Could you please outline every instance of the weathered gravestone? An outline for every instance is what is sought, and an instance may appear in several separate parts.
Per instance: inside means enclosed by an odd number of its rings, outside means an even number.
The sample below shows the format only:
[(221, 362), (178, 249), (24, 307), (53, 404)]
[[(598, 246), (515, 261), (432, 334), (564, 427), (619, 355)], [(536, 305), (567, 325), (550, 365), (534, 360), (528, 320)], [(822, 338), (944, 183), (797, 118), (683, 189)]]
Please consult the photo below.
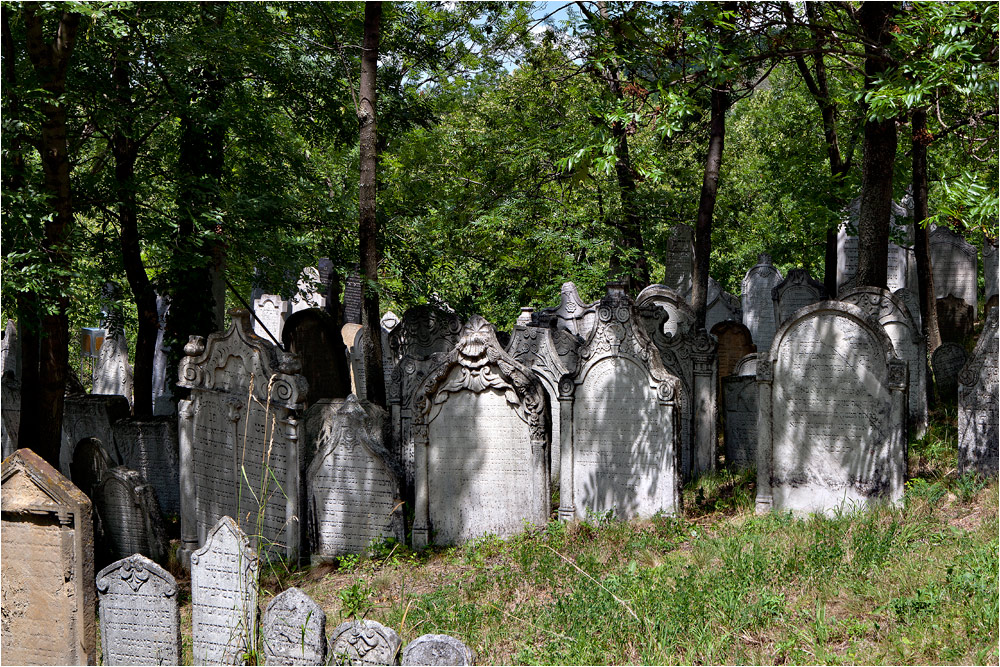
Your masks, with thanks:
[(113, 437), (115, 448), (122, 456), (122, 465), (138, 472), (154, 489), (163, 514), (180, 514), (179, 450), (176, 418), (156, 417), (150, 419), (123, 419), (113, 424)]
[(773, 288), (782, 282), (782, 276), (772, 264), (770, 256), (762, 253), (758, 259), (758, 263), (745, 274), (741, 286), (743, 322), (750, 331), (757, 349), (762, 351), (770, 348), (771, 341), (777, 328), (772, 294)]
[(2, 528), (0, 538), (4, 555), (2, 570), (2, 630), (0, 642), (4, 664), (37, 665), (95, 665), (96, 645), (94, 610), (94, 567), (91, 504), (88, 498), (67, 479), (31, 450), (19, 449), (2, 462)]
[(0, 345), (0, 375), (5, 375), (9, 374), (16, 378), (20, 378), (21, 374), (20, 363), (20, 348), (18, 340), (18, 328), (16, 323), (12, 320), (8, 319), (4, 330), (2, 333), (2, 345)]
[(709, 280), (706, 307), (706, 319), (705, 328), (710, 332), (719, 322), (730, 321), (742, 322), (742, 310), (740, 299), (724, 291), (719, 283), (710, 277)]
[(402, 643), (398, 634), (392, 629), (370, 620), (357, 620), (344, 622), (334, 630), (328, 641), (328, 651), (335, 665), (397, 665), (399, 651)]
[(984, 312), (987, 317), (990, 311), (1000, 306), (1000, 297), (996, 294), (994, 294), (988, 298), (984, 307)]
[(298, 311), (289, 316), (283, 329), (282, 340), (287, 351), (297, 356), (301, 363), (301, 373), (306, 379), (309, 391), (304, 400), (306, 407), (323, 398), (344, 398), (351, 392), (350, 369), (342, 334), (333, 316), (317, 307)]
[(931, 367), (934, 375), (935, 387), (940, 398), (944, 400), (954, 400), (957, 394), (958, 380), (959, 374), (966, 363), (968, 356), (963, 346), (952, 342), (947, 342), (941, 344), (931, 355)]
[(107, 471), (95, 491), (94, 502), (102, 521), (105, 546), (113, 559), (123, 558), (130, 554), (140, 554), (162, 563), (166, 562), (169, 542), (154, 491), (136, 471), (123, 467), (116, 467)]
[(947, 296), (936, 300), (936, 307), (941, 338), (945, 342), (963, 342), (972, 334), (975, 320), (975, 313), (972, 306), (961, 298), (951, 294)]
[(252, 631), (257, 621), (258, 581), (259, 563), (247, 537), (232, 518), (224, 515), (208, 534), (203, 547), (191, 555), (191, 597), (192, 649), (194, 664), (227, 665), (243, 664), (243, 655), (256, 648), (252, 643), (257, 635)]
[(284, 324), (291, 312), (290, 304), (279, 295), (273, 294), (263, 294), (254, 300), (252, 305), (255, 318), (253, 324), (253, 333), (269, 341), (281, 341)]
[(158, 325), (153, 364), (153, 416), (170, 416), (176, 418), (176, 407), (168, 378), (169, 370), (169, 349), (164, 340), (167, 316), (169, 311), (169, 300), (166, 296), (157, 295), (156, 301), (157, 305)]
[(133, 375), (132, 368), (129, 362), (127, 341), (123, 333), (106, 337), (99, 354), (95, 367), (92, 393), (96, 395), (110, 395), (115, 394), (123, 396), (131, 403), (133, 388)]
[[(94, 439), (99, 441), (113, 461), (120, 463), (121, 459), (115, 448), (113, 425), (119, 421), (128, 418), (130, 413), (128, 402), (122, 395), (81, 395), (65, 397), (60, 452), (60, 471), (78, 483), (72, 475), (71, 466), (75, 456), (75, 452), (80, 443)], [(81, 486), (86, 494), (89, 490)]]
[(831, 513), (843, 509), (864, 508), (874, 503), (895, 503), (901, 499), (906, 471), (906, 363), (896, 357), (889, 336), (857, 306), (828, 300), (800, 309), (776, 334), (769, 352), (757, 362), (758, 399), (757, 508), (759, 512), (773, 510), (801, 513)]
[(530, 324), (533, 318), (534, 308), (532, 307), (521, 307), (520, 312), (515, 322), (515, 326), (519, 325), (526, 326)]
[(977, 282), (978, 268), (976, 247), (967, 241), (949, 227), (938, 226), (929, 231), (928, 240), (934, 284), (935, 298), (940, 299), (953, 295), (972, 307), (973, 317), (978, 308), (977, 291)]
[(566, 282), (561, 286), (560, 305), (555, 308), (548, 308), (536, 313), (531, 323), (539, 326), (545, 317), (554, 317), (557, 323), (557, 327), (566, 329), (584, 339), (588, 337), (597, 319), (596, 310), (593, 304), (587, 304), (582, 300), (574, 283)]
[(756, 371), (757, 365), (758, 353), (752, 353), (741, 358), (734, 368), (732, 374), (737, 376), (748, 375), (756, 376), (757, 370)]
[(362, 325), (351, 325), (358, 327), (351, 343), (348, 347), (348, 355), (351, 368), (352, 384), (352, 393), (363, 398), (367, 396), (367, 383), (364, 350), (368, 328)]
[(686, 300), (691, 295), (694, 258), (694, 248), (693, 231), (691, 227), (685, 224), (678, 224), (671, 230), (665, 260), (665, 274), (663, 284)]
[(790, 270), (784, 280), (774, 287), (772, 291), (772, 299), (775, 311), (775, 321), (779, 327), (790, 318), (795, 312), (804, 307), (818, 302), (826, 298), (825, 289), (822, 284), (814, 280), (805, 269), (798, 268)]
[(70, 480), (91, 499), (93, 497), (101, 481), (109, 470), (117, 465), (107, 452), (99, 440), (91, 438), (80, 442), (74, 452), (73, 459), (70, 465)]
[(998, 239), (987, 237), (984, 238), (983, 251), (983, 257), (985, 286), (984, 299), (988, 302), (993, 297), (997, 296), (1000, 291), (1000, 284), (998, 284)]
[(681, 440), (677, 425), (676, 402), (680, 381), (669, 373), (622, 285), (609, 285), (606, 295), (598, 304), (598, 323), (580, 351), (580, 371), (575, 377), (567, 376), (560, 384), (560, 395), (572, 394), (572, 402), (561, 402), (563, 423), (571, 426), (571, 436), (564, 439), (559, 516), (567, 520), (583, 518), (590, 512), (612, 512), (620, 518), (650, 517), (659, 512), (674, 514), (680, 510)]
[(351, 394), (344, 401), (335, 403), (324, 402), (314, 405), (306, 419), (311, 449), (316, 450), (306, 477), (308, 493), (310, 542), (314, 557), (326, 558), (364, 552), (372, 542), (391, 538), (400, 544), (405, 540), (400, 485), (401, 474), (382, 442), (387, 418), (384, 410), (372, 404), (361, 403)]
[(20, 404), (21, 390), (20, 381), (12, 374), (3, 374), (0, 378), (0, 413), (2, 432), (0, 432), (0, 452), (4, 459), (18, 449), (20, 418)]
[(179, 403), (179, 423), (182, 560), (204, 543), (209, 532), (224, 515), (235, 516), (272, 553), (282, 552), (293, 560), (300, 551), (299, 517), (304, 516), (304, 508), (300, 508), (301, 433), (299, 417), (307, 387), (298, 359), (251, 333), (247, 311), (235, 311), (229, 332), (211, 334), (206, 342), (200, 337), (191, 337), (180, 365), (178, 386), (189, 389), (189, 397)]
[[(888, 246), (887, 263), (887, 287), (891, 292), (904, 287), (916, 290), (916, 263), (913, 249), (913, 229), (907, 218), (913, 217), (905, 206), (893, 201), (890, 210), (890, 226), (893, 239), (900, 241), (901, 245), (891, 241)], [(860, 197), (856, 197), (846, 208), (847, 219), (842, 224), (838, 233), (837, 244), (837, 290), (839, 294), (856, 286), (853, 280), (857, 272), (859, 240), (857, 231), (860, 214)]]
[(383, 371), (387, 397), (389, 393), (393, 369), (395, 363), (389, 343), (389, 337), (391, 333), (399, 323), (399, 317), (390, 310), (381, 318), (381, 326), (383, 365)]
[(292, 314), (303, 310), (315, 308), (325, 311), (326, 305), (325, 290), (321, 280), (319, 271), (317, 267), (309, 266), (303, 269), (297, 284), (297, 290), (291, 299), (289, 305)]
[(326, 665), (326, 615), (322, 608), (300, 589), (292, 587), (277, 595), (268, 605), (262, 619), (261, 627), (266, 665)]
[(696, 319), (694, 311), (680, 294), (663, 285), (650, 285), (642, 290), (637, 297), (635, 303), (636, 308), (643, 309), (649, 306), (656, 306), (662, 308), (668, 315), (660, 328), (660, 333), (676, 335), (687, 331), (693, 327)]
[(360, 349), (355, 355), (354, 345), (359, 333), (363, 328), (362, 324), (346, 323), (341, 327), (341, 336), (345, 346), (345, 351), (348, 365), (351, 377), (351, 392), (357, 396), (364, 396), (364, 394), (358, 391), (359, 375), (364, 372), (363, 363), (363, 353)]
[(903, 303), (917, 327), (918, 331), (923, 331), (922, 326), (922, 317), (918, 293), (912, 290), (903, 288), (893, 291), (893, 295)]
[(896, 355), (907, 364), (909, 381), (908, 388), (908, 420), (911, 436), (920, 437), (926, 432), (928, 421), (927, 391), (926, 380), (927, 356), (925, 338), (904, 304), (891, 292), (873, 287), (861, 287), (841, 296), (840, 301), (858, 306), (881, 324), (891, 341)]
[(997, 475), (1000, 460), (1000, 430), (998, 426), (998, 411), (1000, 407), (1000, 395), (998, 385), (998, 313), (995, 308), (989, 315), (972, 355), (959, 376), (958, 399), (958, 443), (959, 473), (974, 472), (984, 475)]
[(757, 394), (756, 375), (733, 375), (722, 378), (722, 400), (726, 465), (733, 469), (745, 469), (756, 465), (756, 456), (758, 405)]
[(347, 278), (345, 282), (343, 305), (343, 324), (353, 323), (354, 324), (361, 324), (362, 299), (361, 296), (362, 288), (361, 279), (358, 271), (356, 268)]
[(415, 393), (412, 432), (416, 453), (414, 470), (416, 506), (412, 536), (414, 547), (426, 546), (432, 537), (436, 544), (455, 544), (490, 533), (505, 537), (523, 531), (526, 521), (540, 526), (547, 521), (550, 507), (548, 462), (550, 409), (545, 391), (533, 372), (510, 356), (499, 345), (492, 326), (480, 316), (473, 316), (463, 329), (459, 341), (438, 366), (430, 371)]
[(738, 321), (727, 320), (718, 323), (709, 331), (718, 341), (718, 375), (720, 379), (732, 374), (738, 362), (747, 355), (756, 352), (756, 347), (752, 341), (752, 336), (748, 328)]
[(475, 664), (475, 655), (469, 647), (459, 640), (448, 635), (432, 634), (425, 634), (407, 644), (403, 651), (401, 664), (405, 666), (411, 665), (444, 666), (468, 666)]
[(173, 576), (154, 562), (138, 553), (110, 564), (98, 573), (96, 582), (99, 600), (99, 612), (103, 665), (181, 665), (181, 635), (177, 585)]

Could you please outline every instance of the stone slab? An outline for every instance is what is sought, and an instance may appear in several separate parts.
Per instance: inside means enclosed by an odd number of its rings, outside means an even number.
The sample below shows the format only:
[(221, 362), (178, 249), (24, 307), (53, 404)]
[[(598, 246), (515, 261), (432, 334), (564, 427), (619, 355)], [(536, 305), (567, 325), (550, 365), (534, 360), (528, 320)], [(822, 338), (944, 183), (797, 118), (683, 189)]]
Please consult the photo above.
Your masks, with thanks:
[(758, 259), (758, 263), (745, 274), (741, 286), (741, 299), (744, 323), (750, 331), (758, 350), (768, 350), (777, 327), (772, 296), (773, 290), (783, 279), (780, 273), (772, 264), (770, 256), (762, 253)]
[(732, 375), (721, 379), (723, 396), (722, 400), (726, 464), (732, 469), (746, 469), (756, 466), (758, 411), (758, 392), (755, 375)]
[(95, 491), (94, 502), (103, 526), (104, 546), (112, 558), (120, 559), (132, 554), (141, 554), (157, 562), (166, 563), (169, 542), (154, 491), (138, 472), (120, 466), (108, 470)]
[(977, 288), (978, 264), (977, 248), (949, 227), (936, 226), (929, 232), (928, 241), (934, 280), (935, 298), (940, 299), (953, 295), (972, 307), (973, 313), (978, 311)]
[(944, 400), (954, 400), (957, 395), (958, 377), (968, 358), (965, 348), (956, 343), (946, 342), (939, 346), (931, 355), (931, 365), (934, 375), (935, 387), (939, 396)]
[(459, 640), (451, 636), (439, 634), (425, 634), (407, 644), (403, 651), (401, 665), (451, 666), (466, 666), (475, 664), (475, 655), (469, 647)]
[(1000, 408), (1000, 393), (998, 387), (998, 312), (994, 308), (988, 318), (973, 353), (959, 376), (958, 399), (958, 454), (960, 474), (973, 472), (986, 476), (996, 476), (1000, 465), (1000, 429), (998, 425), (998, 412)]
[(336, 664), (349, 665), (399, 665), (399, 651), (402, 643), (398, 634), (392, 629), (370, 620), (354, 620), (342, 623), (333, 632), (328, 640), (329, 653)]
[(122, 457), (122, 465), (138, 472), (154, 489), (163, 515), (180, 515), (179, 448), (176, 417), (155, 417), (150, 419), (140, 419), (130, 418), (117, 421), (113, 425), (113, 436), (115, 447)]
[(671, 230), (665, 258), (665, 274), (663, 284), (683, 298), (687, 298), (691, 295), (694, 263), (694, 231), (688, 224), (678, 224)]
[(936, 299), (936, 305), (940, 334), (943, 342), (963, 343), (972, 334), (976, 315), (973, 306), (960, 297), (950, 294), (945, 297)]
[(322, 608), (300, 589), (292, 587), (277, 595), (268, 605), (262, 620), (261, 627), (266, 665), (326, 665), (326, 615)]

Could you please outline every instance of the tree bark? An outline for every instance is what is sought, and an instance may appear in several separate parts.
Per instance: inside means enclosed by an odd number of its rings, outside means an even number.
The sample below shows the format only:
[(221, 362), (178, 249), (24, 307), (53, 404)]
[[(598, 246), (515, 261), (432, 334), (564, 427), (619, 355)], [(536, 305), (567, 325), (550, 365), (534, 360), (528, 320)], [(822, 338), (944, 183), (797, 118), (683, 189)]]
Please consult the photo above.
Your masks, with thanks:
[[(912, 185), (914, 208), (913, 218), (915, 241), (914, 246), (917, 268), (918, 286), (923, 333), (926, 337), (928, 355), (942, 344), (936, 310), (936, 303), (927, 226), (922, 222), (927, 219), (928, 207), (927, 157), (927, 147), (933, 139), (926, 127), (926, 109), (914, 109), (912, 113)], [(928, 378), (928, 394), (933, 396), (933, 389)]]
[(691, 299), (696, 318), (696, 328), (705, 328), (707, 305), (707, 292), (710, 264), (712, 220), (717, 197), (718, 182), (724, 147), (725, 123), (725, 114), (728, 107), (728, 93), (725, 89), (713, 88), (711, 92), (711, 114), (710, 137), (695, 229), (695, 261)]

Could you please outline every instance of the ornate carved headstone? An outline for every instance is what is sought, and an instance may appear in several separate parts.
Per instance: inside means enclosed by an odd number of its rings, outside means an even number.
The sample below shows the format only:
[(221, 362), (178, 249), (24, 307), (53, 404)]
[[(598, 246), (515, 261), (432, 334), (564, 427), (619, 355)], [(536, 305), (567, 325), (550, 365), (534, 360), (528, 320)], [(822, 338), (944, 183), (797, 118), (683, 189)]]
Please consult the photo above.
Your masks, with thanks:
[(826, 298), (825, 289), (822, 284), (812, 279), (806, 269), (791, 269), (784, 280), (773, 288), (772, 295), (775, 311), (775, 320), (780, 328), (795, 312), (804, 307), (813, 304)]
[(901, 288), (894, 291), (892, 294), (904, 304), (910, 316), (916, 325), (918, 331), (922, 332), (922, 319), (919, 298), (918, 294), (914, 291), (905, 288)]
[(722, 378), (722, 399), (726, 464), (733, 469), (745, 469), (756, 465), (756, 453), (758, 414), (756, 375), (732, 375)]
[(905, 432), (907, 375), (905, 362), (896, 357), (890, 340), (881, 327), (871, 322), (864, 311), (850, 304), (828, 301), (804, 308), (777, 332), (768, 355), (757, 363), (758, 398), (757, 511), (830, 512), (843, 508), (864, 508), (873, 503), (898, 502), (902, 497), (907, 462)]
[(743, 317), (740, 299), (724, 291), (719, 283), (710, 277), (708, 286), (706, 306), (706, 319), (705, 328), (710, 332), (718, 323), (729, 320), (742, 322)]
[(940, 398), (944, 400), (954, 400), (957, 394), (958, 377), (968, 358), (964, 347), (956, 343), (947, 342), (941, 344), (931, 355), (931, 367), (933, 371), (936, 389)]
[(139, 554), (135, 554), (111, 564), (100, 571), (97, 576), (103, 665), (181, 665), (181, 639), (177, 584), (173, 576), (151, 560)]
[(475, 664), (475, 655), (469, 647), (459, 640), (448, 635), (432, 634), (425, 634), (407, 644), (403, 651), (401, 664), (405, 666), (409, 665), (446, 666), (466, 666)]
[(960, 343), (965, 341), (972, 333), (975, 319), (975, 312), (972, 306), (961, 298), (949, 294), (947, 297), (936, 299), (936, 305), (940, 334), (943, 341)]
[[(916, 289), (916, 263), (913, 249), (913, 228), (907, 219), (913, 216), (905, 206), (893, 201), (890, 210), (890, 223), (893, 239), (900, 241), (901, 246), (890, 240), (887, 257), (887, 285), (890, 292), (902, 288)], [(842, 224), (838, 233), (837, 262), (837, 289), (839, 294), (856, 286), (852, 280), (857, 273), (859, 240), (857, 230), (860, 213), (860, 197), (856, 197), (848, 206), (846, 210), (847, 219)]]
[(549, 308), (535, 313), (531, 323), (543, 326), (549, 321), (545, 318), (555, 318), (558, 327), (566, 329), (582, 338), (586, 338), (589, 334), (596, 322), (596, 310), (594, 304), (587, 304), (582, 300), (574, 283), (566, 282), (561, 286), (560, 305), (555, 308)]
[(164, 514), (180, 514), (179, 449), (176, 418), (161, 418), (147, 419), (124, 419), (113, 424), (113, 436), (115, 447), (122, 457), (122, 465), (138, 472), (154, 489), (160, 507)]
[(671, 230), (665, 260), (665, 275), (663, 284), (670, 289), (686, 299), (691, 295), (694, 258), (694, 240), (692, 228), (685, 224), (678, 224)]
[(782, 276), (772, 264), (770, 256), (762, 253), (758, 259), (758, 263), (747, 272), (741, 284), (743, 322), (750, 331), (757, 349), (763, 353), (770, 348), (771, 341), (777, 328), (772, 294), (773, 288), (782, 282)]
[(993, 297), (997, 296), (1000, 291), (1000, 284), (998, 284), (998, 239), (987, 237), (984, 238), (983, 251), (983, 257), (985, 286), (984, 299), (988, 302)]
[(94, 608), (94, 566), (91, 506), (89, 499), (66, 478), (29, 449), (19, 449), (2, 462), (2, 527), (0, 537), (4, 554), (2, 576), (2, 632), (0, 642), (4, 664), (37, 665), (95, 665), (96, 643)]
[(976, 472), (982, 475), (996, 475), (1000, 464), (1000, 430), (998, 426), (998, 411), (1000, 407), (1000, 394), (998, 387), (998, 313), (994, 308), (988, 318), (972, 355), (959, 376), (958, 401), (958, 445), (959, 473)]
[(284, 324), (291, 312), (290, 303), (277, 294), (262, 294), (252, 302), (253, 310), (256, 317), (253, 323), (253, 333), (269, 341), (275, 340), (281, 342)]
[(223, 516), (208, 534), (203, 547), (191, 555), (192, 654), (195, 664), (216, 665), (230, 665), (241, 664), (246, 651), (257, 648), (251, 645), (255, 634), (252, 630), (257, 620), (258, 579), (258, 560), (245, 534), (229, 516)]
[(753, 343), (751, 334), (748, 328), (738, 321), (727, 320), (720, 322), (713, 327), (710, 332), (718, 341), (718, 374), (720, 379), (731, 375), (738, 362), (747, 355), (756, 352), (756, 347)]
[(169, 543), (154, 491), (136, 471), (123, 467), (116, 467), (106, 472), (95, 493), (94, 501), (102, 522), (106, 546), (112, 558), (118, 559), (130, 554), (141, 554), (159, 562), (166, 562)]
[(326, 665), (326, 616), (324, 610), (300, 589), (292, 587), (277, 595), (268, 605), (262, 620), (261, 627), (266, 665)]
[[(82, 442), (92, 439), (99, 441), (113, 461), (120, 463), (121, 459), (115, 448), (113, 425), (119, 421), (128, 418), (130, 413), (128, 401), (121, 395), (73, 395), (65, 398), (61, 437), (60, 460), (60, 469), (62, 473), (77, 482), (72, 476), (71, 467), (77, 446)], [(80, 486), (81, 490), (89, 494), (89, 490)]]
[(357, 620), (344, 622), (334, 630), (329, 639), (328, 646), (329, 655), (333, 658), (334, 664), (351, 665), (397, 665), (399, 651), (402, 643), (398, 634), (392, 629), (370, 620)]
[(325, 287), (322, 283), (318, 267), (308, 266), (303, 269), (297, 284), (297, 291), (290, 301), (291, 314), (302, 310), (316, 308), (325, 311), (326, 305)]
[(313, 423), (318, 432), (311, 436), (310, 449), (316, 450), (307, 475), (310, 539), (314, 556), (331, 557), (364, 552), (373, 541), (391, 538), (402, 544), (405, 538), (402, 511), (400, 480), (401, 476), (383, 442), (384, 426), (388, 417), (383, 409), (360, 401), (351, 394), (343, 402), (315, 404), (306, 419), (312, 431)]
[(752, 353), (741, 358), (734, 368), (732, 374), (737, 376), (744, 375), (751, 375), (755, 377), (757, 372), (757, 365), (758, 353)]
[(18, 449), (20, 418), (20, 402), (21, 392), (20, 381), (11, 373), (0, 376), (0, 390), (2, 394), (0, 398), (0, 429), (0, 451), (4, 459)]
[(678, 334), (689, 330), (695, 323), (695, 312), (680, 294), (663, 285), (650, 285), (642, 290), (637, 297), (635, 303), (636, 308), (643, 309), (649, 306), (657, 306), (666, 311), (667, 317), (660, 330), (664, 334)]
[(456, 347), (429, 373), (414, 395), (413, 438), (417, 455), (415, 464), (416, 504), (412, 535), (415, 548), (427, 545), (432, 533), (436, 544), (454, 544), (489, 533), (504, 536), (516, 535), (528, 521), (537, 525), (547, 522), (550, 502), (548, 462), (550, 411), (546, 394), (535, 374), (508, 354), (499, 345), (492, 326), (480, 316), (473, 316), (463, 329)]
[(976, 247), (967, 241), (949, 227), (937, 226), (929, 232), (928, 241), (934, 280), (935, 298), (940, 299), (952, 295), (962, 300), (971, 307), (974, 315), (978, 309), (977, 290), (978, 267)]

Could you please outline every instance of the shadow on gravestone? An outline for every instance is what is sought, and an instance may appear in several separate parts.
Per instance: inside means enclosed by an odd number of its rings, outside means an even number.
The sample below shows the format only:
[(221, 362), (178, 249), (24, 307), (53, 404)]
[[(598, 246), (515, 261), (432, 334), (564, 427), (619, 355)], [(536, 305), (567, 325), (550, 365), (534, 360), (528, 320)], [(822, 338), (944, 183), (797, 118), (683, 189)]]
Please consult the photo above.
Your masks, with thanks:
[(136, 470), (154, 489), (163, 515), (180, 515), (179, 464), (179, 446), (176, 417), (154, 417), (149, 419), (125, 419), (114, 423), (113, 429), (116, 448), (122, 457), (122, 463), (125, 467)]
[(277, 595), (268, 605), (261, 622), (261, 632), (266, 665), (326, 665), (326, 616), (324, 610), (306, 594), (298, 588), (292, 587)]
[(329, 655), (335, 664), (348, 665), (399, 665), (398, 656), (402, 642), (397, 632), (392, 629), (370, 620), (356, 620), (343, 623), (334, 630), (327, 643)]
[(995, 308), (989, 315), (973, 353), (959, 375), (958, 398), (958, 439), (959, 473), (975, 472), (984, 476), (995, 476), (1000, 468), (1000, 441), (1000, 414), (1000, 393), (998, 389), (998, 313)]
[(403, 651), (401, 664), (405, 666), (411, 665), (444, 666), (467, 666), (475, 664), (475, 655), (469, 647), (459, 640), (451, 636), (439, 634), (425, 634), (407, 644)]
[(936, 300), (936, 306), (939, 324), (940, 335), (943, 342), (963, 343), (972, 334), (975, 317), (975, 313), (972, 306), (959, 297), (950, 294), (945, 297)]
[(115, 467), (106, 472), (94, 495), (94, 502), (101, 519), (107, 549), (112, 559), (120, 559), (129, 554), (140, 554), (160, 563), (166, 563), (169, 543), (163, 521), (153, 488), (136, 471), (123, 467)]
[(351, 393), (350, 375), (343, 338), (339, 327), (335, 326), (334, 318), (324, 311), (316, 308), (311, 308), (293, 313), (286, 321), (282, 334), (283, 343), (288, 351), (299, 356), (302, 363), (302, 372), (308, 383), (307, 407), (317, 400), (323, 398), (343, 398)]
[(934, 376), (936, 392), (940, 400), (947, 402), (954, 402), (957, 396), (958, 378), (959, 374), (966, 363), (968, 356), (963, 346), (953, 342), (947, 342), (941, 344), (931, 355), (931, 366)]
[(768, 350), (777, 327), (772, 296), (772, 291), (783, 279), (779, 271), (772, 264), (769, 254), (763, 253), (758, 256), (758, 263), (745, 274), (741, 284), (741, 302), (743, 314), (743, 322), (750, 331), (758, 350)]

